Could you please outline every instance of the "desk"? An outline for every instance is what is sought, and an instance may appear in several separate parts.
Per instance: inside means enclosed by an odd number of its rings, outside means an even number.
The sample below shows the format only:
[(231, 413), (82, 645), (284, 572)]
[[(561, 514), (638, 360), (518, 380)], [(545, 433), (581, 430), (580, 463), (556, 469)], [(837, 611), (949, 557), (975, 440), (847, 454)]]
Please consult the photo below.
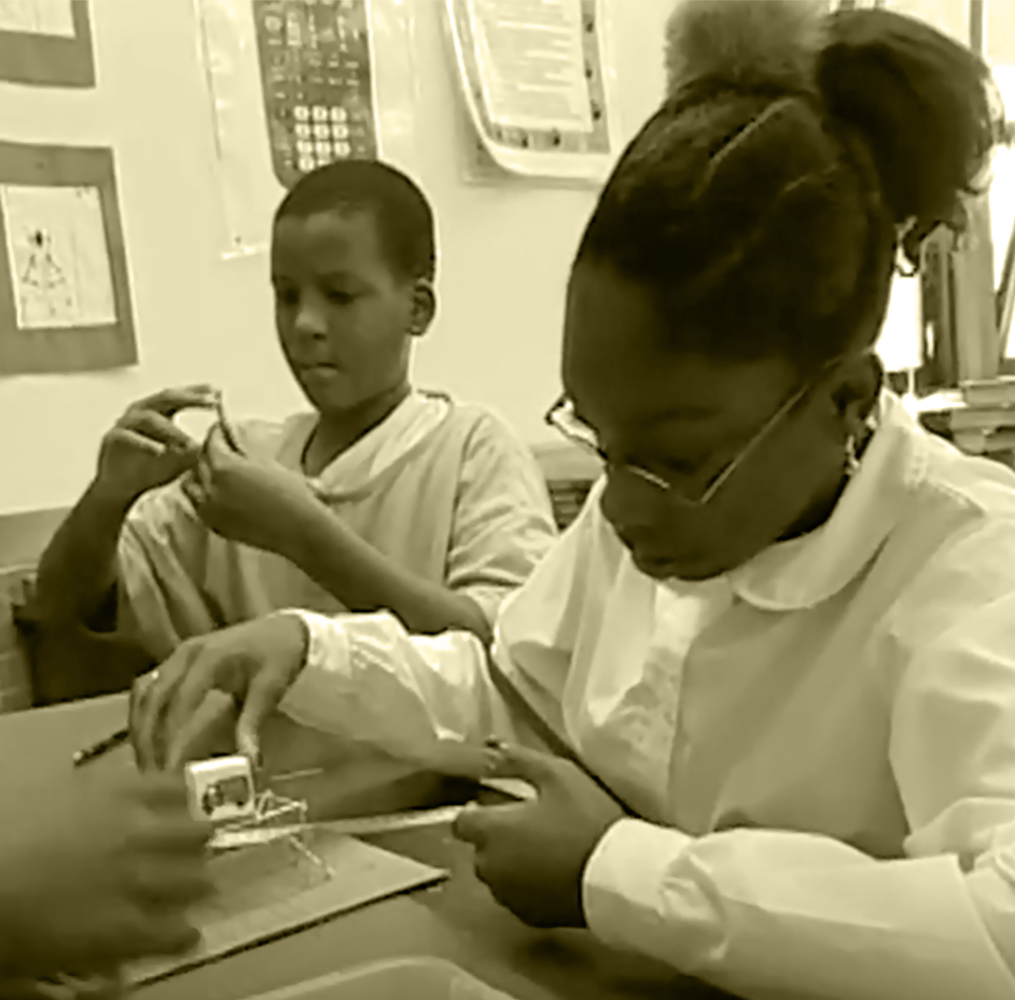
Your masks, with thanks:
[[(148, 986), (137, 993), (138, 1000), (236, 1000), (360, 963), (411, 955), (445, 956), (484, 981), (522, 1000), (707, 1000), (725, 995), (680, 977), (664, 966), (607, 950), (584, 932), (545, 932), (529, 929), (496, 904), (472, 873), (470, 849), (452, 838), (447, 828), (432, 828), (376, 837), (375, 844), (450, 870), (453, 877), (440, 886), (371, 905), (308, 930)], [(60, 785), (73, 780), (101, 783), (116, 770), (132, 766), (128, 754), (120, 751), (75, 772), (70, 763), (72, 752), (121, 726), (125, 710), (121, 696), (0, 717), (0, 754), (17, 767), (6, 767), (0, 778), (0, 794), (59, 794)]]

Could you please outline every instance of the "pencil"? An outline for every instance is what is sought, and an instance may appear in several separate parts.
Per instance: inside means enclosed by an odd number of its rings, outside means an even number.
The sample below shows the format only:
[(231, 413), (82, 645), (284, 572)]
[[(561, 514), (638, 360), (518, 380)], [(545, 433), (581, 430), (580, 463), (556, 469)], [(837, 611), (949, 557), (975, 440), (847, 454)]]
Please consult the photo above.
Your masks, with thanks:
[(130, 736), (130, 729), (122, 729), (116, 732), (92, 745), (75, 752), (72, 759), (75, 767), (79, 766), (105, 754), (128, 741)]

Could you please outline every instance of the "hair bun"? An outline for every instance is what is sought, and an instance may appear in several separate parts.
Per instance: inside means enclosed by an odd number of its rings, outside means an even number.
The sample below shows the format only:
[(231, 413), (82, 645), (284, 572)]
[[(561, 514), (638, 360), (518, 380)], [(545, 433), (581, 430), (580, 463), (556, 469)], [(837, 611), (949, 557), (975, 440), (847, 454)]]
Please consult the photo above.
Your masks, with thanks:
[(817, 0), (682, 0), (671, 15), (666, 32), (666, 66), (669, 96), (673, 97), (693, 83), (709, 82), (745, 90), (780, 90), (792, 92), (814, 89), (814, 71), (816, 56), (822, 45), (824, 17), (828, 5)]
[(895, 12), (878, 9), (842, 11), (828, 18), (828, 39), (818, 61), (816, 76), (820, 93), (832, 114), (858, 128), (869, 145), (880, 179), (883, 199), (897, 224), (915, 220), (920, 233), (960, 217), (959, 195), (979, 189), (979, 181), (992, 149), (1001, 138), (999, 97), (986, 63), (966, 47), (921, 21)]

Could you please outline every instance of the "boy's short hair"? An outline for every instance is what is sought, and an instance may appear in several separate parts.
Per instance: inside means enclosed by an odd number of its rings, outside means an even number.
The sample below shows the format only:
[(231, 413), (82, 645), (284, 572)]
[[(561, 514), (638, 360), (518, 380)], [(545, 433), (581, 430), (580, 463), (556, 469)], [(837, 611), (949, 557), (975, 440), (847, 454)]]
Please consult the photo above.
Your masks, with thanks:
[(422, 279), (434, 281), (436, 271), (436, 253), (433, 212), (424, 193), (408, 176), (383, 162), (368, 160), (339, 160), (320, 167), (304, 175), (286, 195), (275, 214), (275, 223), (284, 218), (304, 218), (331, 210), (348, 213), (367, 212), (374, 219), (382, 250), (389, 266), (399, 279), (407, 281)]

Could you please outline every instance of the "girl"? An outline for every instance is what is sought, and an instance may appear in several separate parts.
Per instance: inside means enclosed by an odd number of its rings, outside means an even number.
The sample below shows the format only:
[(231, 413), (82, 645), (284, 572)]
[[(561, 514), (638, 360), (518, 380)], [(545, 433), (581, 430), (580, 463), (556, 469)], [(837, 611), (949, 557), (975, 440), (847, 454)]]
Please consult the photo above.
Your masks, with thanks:
[[(506, 426), (486, 410), (411, 388), (409, 372), (412, 342), (426, 332), (436, 311), (433, 215), (423, 194), (410, 179), (381, 162), (335, 162), (301, 178), (275, 214), (271, 258), (278, 333), (285, 359), (314, 410), (278, 424), (255, 421), (235, 429), (241, 453), (228, 445), (231, 434), (215, 431), (203, 451), (171, 418), (183, 408), (214, 406), (213, 390), (202, 386), (162, 392), (132, 406), (103, 441), (97, 477), (53, 540), (41, 561), (36, 602), (44, 633), (81, 625), (110, 639), (135, 637), (153, 662), (167, 657), (183, 640), (293, 605), (327, 613), (389, 609), (412, 631), (431, 633), (458, 627), (486, 639), (502, 598), (524, 581), (556, 537), (547, 493), (535, 459)], [(56, 649), (47, 657), (42, 682), (67, 694), (89, 681), (79, 661), (72, 677), (53, 677), (75, 659)]]
[(457, 827), (476, 847), (477, 871), (502, 902), (530, 924), (576, 926), (748, 998), (1012, 1000), (1015, 983), (1015, 477), (1000, 466), (965, 456), (922, 430), (883, 385), (873, 347), (884, 316), (897, 255), (917, 261), (921, 239), (939, 224), (954, 224), (997, 136), (988, 69), (970, 52), (922, 23), (882, 10), (823, 11), (809, 3), (718, 0), (679, 7), (669, 33), (670, 94), (622, 156), (587, 227), (570, 277), (563, 358), (564, 397), (549, 413), (553, 424), (603, 457), (606, 473), (580, 518), (500, 615), (493, 657), (470, 635), (410, 638), (389, 615), (330, 620), (310, 614), (271, 616), (165, 663), (143, 719), (146, 741), (168, 741), (214, 687), (244, 699), (246, 736), (273, 705), (304, 723), (419, 755), (441, 734), (509, 740), (500, 771), (538, 786), (534, 803), (474, 810)]

